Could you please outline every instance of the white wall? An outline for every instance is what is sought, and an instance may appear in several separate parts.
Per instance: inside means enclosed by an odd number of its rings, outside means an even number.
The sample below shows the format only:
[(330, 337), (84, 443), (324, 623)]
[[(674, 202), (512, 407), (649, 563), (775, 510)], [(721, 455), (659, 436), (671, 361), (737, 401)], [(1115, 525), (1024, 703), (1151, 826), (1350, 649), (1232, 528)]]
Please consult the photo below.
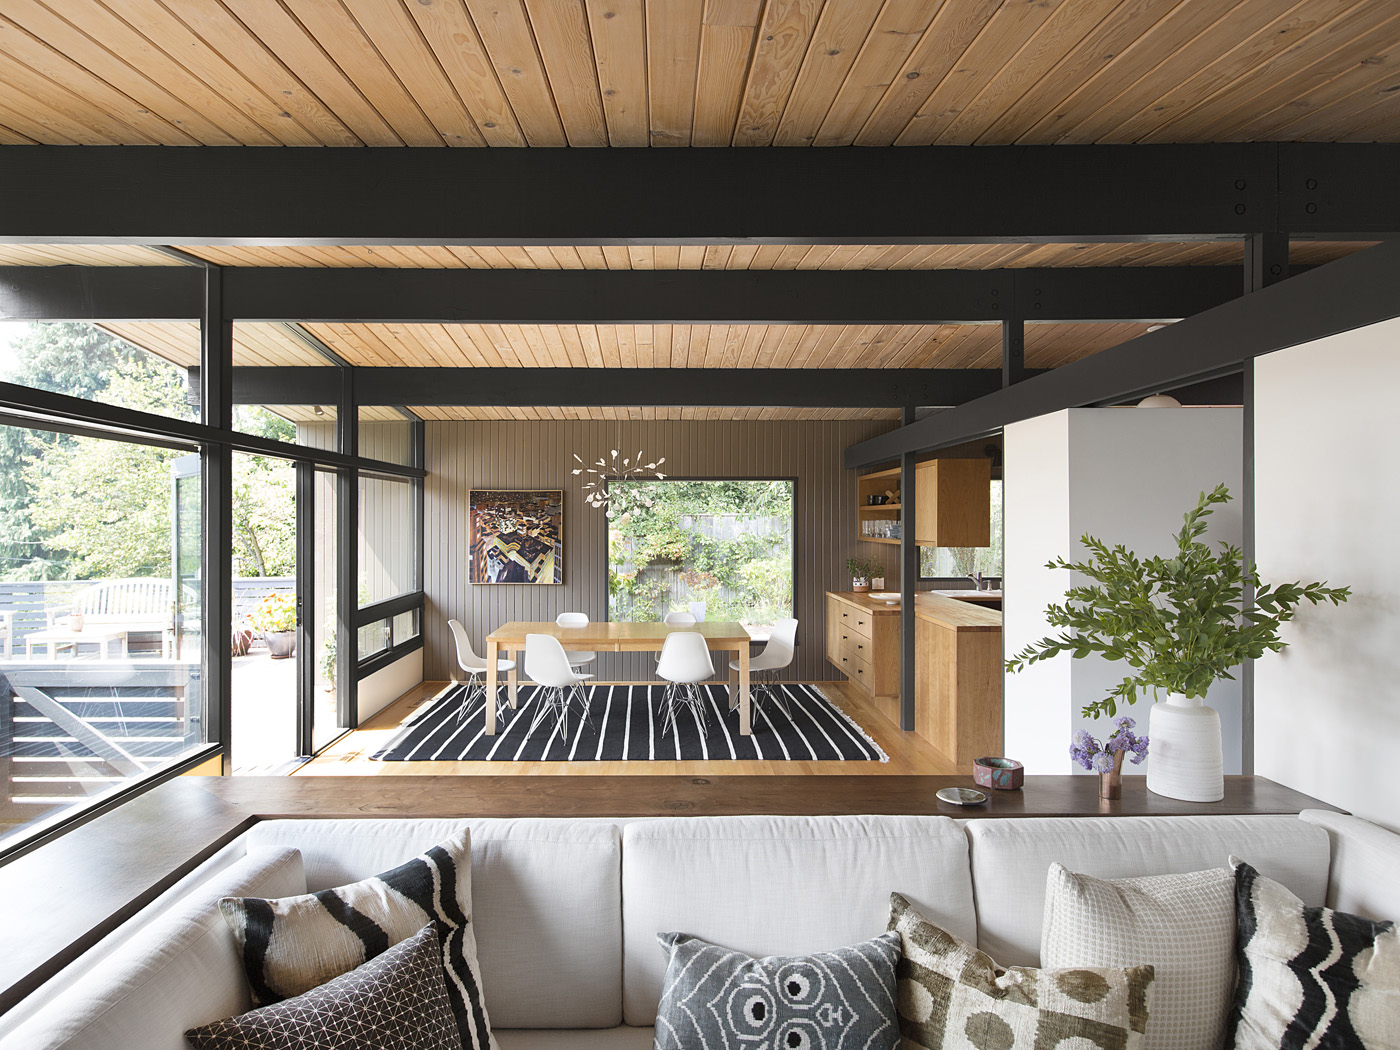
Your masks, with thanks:
[(424, 650), (420, 648), (374, 672), (359, 682), (357, 700), (358, 714), (362, 724), (423, 680), (423, 662)]
[[(1215, 510), (1205, 540), (1241, 543), (1242, 410), (1235, 408), (1135, 409), (1074, 409), (1006, 427), (1004, 641), (1008, 655), (1052, 632), (1043, 615), (1047, 604), (1061, 601), (1068, 586), (1091, 582), (1084, 578), (1043, 568), (1056, 555), (1080, 561), (1086, 554), (1078, 539), (1087, 532), (1113, 545), (1121, 543), (1142, 557), (1170, 553), (1184, 514), (1203, 492), (1224, 481), (1237, 500)], [(1131, 669), (1094, 657), (1076, 661), (1063, 655), (1005, 679), (1005, 734), (1007, 754), (1024, 762), (1031, 773), (1083, 772), (1068, 757), (1069, 737), (1075, 729), (1086, 728), (1102, 739), (1108, 720), (1084, 720), (1080, 708), (1105, 696)], [(1242, 736), (1239, 682), (1221, 681), (1213, 687), (1206, 700), (1221, 713), (1226, 772), (1240, 772)], [(1150, 696), (1126, 709), (1146, 729)], [(1129, 773), (1144, 773), (1147, 769), (1129, 764)]]
[(1324, 580), (1353, 587), (1354, 597), (1343, 607), (1305, 605), (1282, 635), (1291, 647), (1255, 663), (1256, 772), (1400, 832), (1400, 782), (1396, 782), (1400, 739), (1400, 520), (1400, 488), (1395, 484), (1400, 455), (1400, 414), (1393, 403), (1400, 388), (1400, 320), (1392, 320), (1263, 356), (1256, 361), (1256, 544), (1261, 577), (1271, 582)]

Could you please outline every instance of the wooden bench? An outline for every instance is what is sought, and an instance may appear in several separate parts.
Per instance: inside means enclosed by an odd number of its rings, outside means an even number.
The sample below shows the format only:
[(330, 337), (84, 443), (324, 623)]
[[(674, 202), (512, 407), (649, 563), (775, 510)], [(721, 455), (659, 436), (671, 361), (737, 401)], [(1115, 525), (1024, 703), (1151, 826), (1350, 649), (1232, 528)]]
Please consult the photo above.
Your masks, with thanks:
[[(168, 578), (126, 578), (100, 581), (75, 593), (71, 602), (65, 606), (45, 610), (47, 625), (52, 630), (60, 621), (60, 617), (81, 613), (85, 627), (120, 629), (128, 633), (151, 632), (161, 635), (162, 656), (170, 658), (173, 641), (174, 609), (172, 581)], [(196, 603), (195, 595), (186, 587), (185, 601), (192, 606)]]

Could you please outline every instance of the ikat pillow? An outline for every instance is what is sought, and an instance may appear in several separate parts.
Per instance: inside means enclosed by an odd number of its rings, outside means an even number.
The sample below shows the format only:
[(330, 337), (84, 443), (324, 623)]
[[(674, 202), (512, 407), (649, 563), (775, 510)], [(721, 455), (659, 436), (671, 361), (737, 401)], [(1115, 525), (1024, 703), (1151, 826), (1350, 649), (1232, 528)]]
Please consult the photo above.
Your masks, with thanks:
[(1144, 1050), (1154, 972), (1150, 965), (1115, 968), (1068, 967), (1059, 969), (999, 968), (990, 957), (924, 918), (901, 894), (892, 894), (890, 928), (901, 935), (903, 955), (898, 965), (898, 1015), (904, 1050), (1037, 1050), (1069, 1046), (1077, 1050)]
[(1277, 1050), (1296, 1047), (1311, 1050), (1397, 1050), (1400, 1046), (1400, 935), (1394, 922), (1379, 922), (1321, 907), (1307, 907), (1292, 892), (1233, 857), (1238, 935), (1236, 952), (1238, 979), (1226, 1046), (1239, 1050)]
[(359, 882), (310, 894), (278, 899), (224, 897), (219, 909), (231, 928), (249, 980), (254, 1004), (261, 1006), (297, 996), (359, 966), (421, 930), (427, 923), (438, 922), (441, 935), (441, 959), (448, 992), (465, 1050), (496, 1050), (484, 1001), (471, 914), (470, 835), (465, 827), (458, 835), (395, 868)]
[(737, 1046), (777, 1050), (894, 1050), (900, 1045), (894, 1006), (895, 965), (899, 951), (899, 936), (891, 932), (855, 945), (805, 956), (755, 958), (683, 933), (660, 933), (657, 940), (670, 955), (655, 1026), (655, 1050), (728, 1050)]
[(1047, 874), (1041, 949), (1041, 964), (1048, 968), (1079, 966), (1116, 967), (1150, 964), (1154, 967), (1152, 1024), (1146, 1034), (1145, 1050), (1198, 1050), (1222, 1046), (1235, 983), (1235, 921), (1234, 876), (1228, 868), (1107, 880), (1072, 872), (1053, 862)]
[(430, 925), (354, 970), (295, 997), (187, 1031), (184, 1035), (195, 1050), (326, 1050), (461, 1050), (462, 1046), (440, 960), (439, 930)]

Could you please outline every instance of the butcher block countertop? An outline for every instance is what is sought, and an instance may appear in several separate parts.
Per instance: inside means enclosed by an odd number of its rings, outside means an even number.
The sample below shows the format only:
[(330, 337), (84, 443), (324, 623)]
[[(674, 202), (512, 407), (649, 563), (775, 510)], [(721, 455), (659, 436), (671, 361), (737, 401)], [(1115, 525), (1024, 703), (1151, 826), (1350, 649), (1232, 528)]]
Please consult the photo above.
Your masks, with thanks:
[(1000, 631), (1002, 626), (1002, 615), (1000, 611), (983, 607), (977, 604), (924, 591), (915, 598), (915, 614), (922, 619), (958, 631)]

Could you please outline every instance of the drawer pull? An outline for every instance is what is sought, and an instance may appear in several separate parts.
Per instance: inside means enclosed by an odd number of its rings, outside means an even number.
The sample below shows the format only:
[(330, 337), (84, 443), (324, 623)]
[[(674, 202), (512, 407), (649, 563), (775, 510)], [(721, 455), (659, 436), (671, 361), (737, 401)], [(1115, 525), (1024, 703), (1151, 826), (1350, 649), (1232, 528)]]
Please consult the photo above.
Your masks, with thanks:
[(857, 645), (857, 647), (856, 647), (858, 650), (863, 649), (863, 645)]

